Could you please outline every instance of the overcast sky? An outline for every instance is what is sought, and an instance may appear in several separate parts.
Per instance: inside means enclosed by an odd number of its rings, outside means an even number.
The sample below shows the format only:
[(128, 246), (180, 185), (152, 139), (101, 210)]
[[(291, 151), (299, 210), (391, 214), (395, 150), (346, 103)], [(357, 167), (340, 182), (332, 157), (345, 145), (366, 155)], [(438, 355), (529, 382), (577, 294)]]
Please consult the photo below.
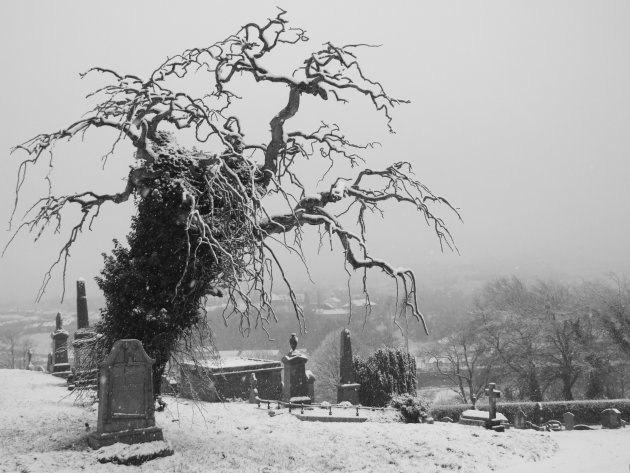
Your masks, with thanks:
[[(426, 284), (477, 275), (523, 275), (529, 277), (591, 277), (610, 271), (630, 273), (630, 1), (568, 1), (398, 2), (394, 1), (294, 2), (277, 1), (187, 2), (48, 2), (3, 2), (1, 9), (2, 107), (0, 218), (6, 230), (13, 203), (17, 166), (24, 154), (9, 155), (10, 148), (39, 133), (60, 130), (90, 109), (84, 95), (103, 83), (98, 77), (80, 80), (79, 73), (97, 65), (145, 77), (167, 57), (191, 47), (209, 45), (238, 30), (242, 24), (275, 16), (275, 5), (284, 6), (293, 25), (307, 29), (311, 41), (301, 51), (314, 50), (327, 40), (340, 44), (362, 42), (384, 45), (361, 56), (366, 71), (395, 96), (412, 100), (395, 110), (393, 124), (398, 134), (387, 135), (384, 121), (358, 96), (354, 108), (304, 103), (292, 126), (322, 120), (343, 122), (357, 141), (378, 140), (383, 145), (370, 154), (368, 164), (375, 169), (401, 159), (413, 162), (418, 178), (461, 210), (463, 224), (443, 212), (462, 255), (444, 254), (423, 221), (404, 209), (390, 209), (384, 220), (372, 220), (370, 243), (373, 253), (395, 264), (414, 268)], [(97, 189), (106, 192), (120, 191), (132, 158), (130, 148), (121, 147), (101, 172), (101, 156), (108, 151), (112, 136), (95, 130), (81, 143), (60, 143), (55, 150), (54, 191)], [(63, 240), (47, 233), (37, 244), (25, 233), (0, 261), (0, 301), (26, 304), (33, 300), (46, 269), (53, 262)], [(110, 250), (112, 237), (124, 238), (133, 206), (112, 206), (104, 211), (91, 234), (81, 235), (66, 274), (71, 286), (80, 275), (88, 280), (88, 291), (96, 291), (92, 281), (102, 264), (101, 252)], [(286, 90), (267, 90), (263, 93), (244, 87), (255, 105), (248, 119), (263, 139), (269, 119), (284, 105)], [(343, 264), (338, 250), (311, 259), (315, 282), (343, 281)], [(21, 211), (45, 191), (46, 164), (30, 175), (23, 193)], [(57, 270), (48, 295), (59, 298), (61, 275)], [(305, 276), (295, 268), (294, 277), (300, 282)], [(12, 233), (3, 232), (3, 246)]]

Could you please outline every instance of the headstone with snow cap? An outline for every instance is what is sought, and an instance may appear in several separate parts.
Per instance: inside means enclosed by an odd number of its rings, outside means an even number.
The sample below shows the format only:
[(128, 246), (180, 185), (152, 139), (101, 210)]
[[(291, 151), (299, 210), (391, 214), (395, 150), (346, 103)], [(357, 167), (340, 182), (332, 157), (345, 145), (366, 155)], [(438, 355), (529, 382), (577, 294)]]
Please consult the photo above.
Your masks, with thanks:
[(337, 403), (347, 401), (355, 405), (359, 403), (359, 390), (360, 384), (355, 383), (351, 342), (350, 333), (348, 329), (343, 329), (341, 333), (340, 348), (340, 382), (337, 388)]
[(616, 429), (622, 426), (620, 415), (621, 414), (619, 410), (614, 408), (610, 408), (602, 411), (601, 416), (601, 423), (603, 428)]
[(126, 340), (117, 340), (107, 358), (100, 364), (99, 401), (97, 431), (89, 436), (88, 443), (94, 449), (120, 442), (130, 444), (163, 440), (162, 430), (155, 425), (152, 374), (152, 366), (154, 362), (145, 352), (139, 340), (130, 339)]

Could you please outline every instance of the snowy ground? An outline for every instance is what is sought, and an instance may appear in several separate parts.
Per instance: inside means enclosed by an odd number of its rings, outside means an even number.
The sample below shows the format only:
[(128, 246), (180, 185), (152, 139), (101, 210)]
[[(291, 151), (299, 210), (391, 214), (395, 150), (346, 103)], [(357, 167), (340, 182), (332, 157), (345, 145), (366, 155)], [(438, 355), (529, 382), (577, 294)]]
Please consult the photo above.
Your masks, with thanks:
[[(164, 472), (240, 471), (249, 472), (376, 471), (380, 472), (443, 471), (482, 472), (506, 469), (512, 472), (538, 471), (577, 471), (572, 468), (542, 470), (541, 466), (556, 459), (574, 464), (571, 449), (572, 442), (583, 456), (597, 459), (598, 452), (592, 448), (595, 438), (604, 439), (597, 448), (628, 444), (630, 430), (598, 432), (567, 432), (551, 434), (512, 430), (501, 435), (480, 428), (445, 424), (423, 425), (385, 422), (377, 417), (360, 424), (301, 422), (284, 410), (273, 418), (263, 409), (245, 403), (215, 404), (180, 402), (167, 398), (170, 410), (157, 414), (157, 422), (175, 451), (173, 456), (153, 460), (139, 467), (97, 463), (96, 453), (88, 448), (86, 438), (96, 423), (96, 406), (74, 406), (63, 381), (46, 374), (13, 370), (0, 370), (0, 471), (43, 472), (115, 471), (126, 472), (141, 471)], [(517, 465), (543, 460), (517, 470)], [(557, 449), (560, 442), (560, 453), (547, 460)], [(606, 471), (627, 471), (627, 461), (622, 470), (607, 469)], [(588, 471), (605, 471), (598, 468)], [(620, 455), (618, 464), (624, 461)]]

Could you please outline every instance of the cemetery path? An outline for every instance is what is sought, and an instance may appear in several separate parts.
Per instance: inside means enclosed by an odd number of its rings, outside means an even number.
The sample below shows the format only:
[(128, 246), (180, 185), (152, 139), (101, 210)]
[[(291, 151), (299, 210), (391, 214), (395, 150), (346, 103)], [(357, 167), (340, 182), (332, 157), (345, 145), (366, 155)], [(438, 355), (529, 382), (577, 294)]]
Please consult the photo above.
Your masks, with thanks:
[(527, 473), (531, 472), (542, 473), (563, 473), (567, 472), (576, 473), (613, 472), (628, 472), (630, 467), (630, 429), (621, 429), (615, 430), (600, 429), (592, 431), (577, 431), (552, 433), (553, 438), (558, 444), (558, 450), (554, 455), (539, 462), (512, 465), (504, 469), (500, 469), (495, 473)]

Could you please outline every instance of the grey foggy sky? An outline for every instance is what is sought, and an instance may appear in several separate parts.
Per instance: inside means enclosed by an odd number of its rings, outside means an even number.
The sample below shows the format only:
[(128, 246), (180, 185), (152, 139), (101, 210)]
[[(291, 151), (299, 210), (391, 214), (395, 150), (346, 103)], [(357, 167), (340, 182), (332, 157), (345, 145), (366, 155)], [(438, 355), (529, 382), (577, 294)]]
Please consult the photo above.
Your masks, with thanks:
[[(522, 274), (535, 277), (600, 275), (610, 270), (630, 274), (630, 25), (630, 1), (539, 1), (428, 2), (283, 2), (48, 2), (5, 2), (2, 7), (3, 96), (0, 219), (6, 223), (12, 207), (17, 166), (23, 154), (8, 155), (9, 148), (41, 132), (52, 132), (70, 124), (90, 108), (83, 96), (103, 83), (97, 77), (80, 80), (78, 74), (96, 65), (145, 76), (168, 56), (197, 45), (209, 45), (236, 31), (240, 25), (275, 15), (275, 5), (283, 6), (292, 25), (306, 28), (311, 39), (304, 51), (314, 50), (327, 39), (339, 44), (366, 42), (384, 45), (361, 55), (365, 69), (394, 96), (411, 99), (411, 104), (395, 109), (393, 124), (398, 134), (387, 136), (383, 121), (357, 97), (352, 108), (305, 103), (292, 125), (325, 119), (346, 124), (355, 141), (379, 140), (383, 145), (369, 155), (368, 165), (376, 169), (399, 159), (411, 161), (422, 181), (461, 210), (463, 225), (443, 210), (462, 255), (440, 254), (437, 241), (423, 222), (404, 210), (391, 208), (384, 221), (372, 220), (370, 243), (373, 253), (401, 266), (411, 266), (425, 283), (464, 272), (497, 275)], [(54, 177), (57, 190), (119, 191), (132, 159), (128, 148), (121, 147), (101, 172), (100, 159), (111, 144), (111, 135), (93, 130), (83, 142), (57, 144)], [(25, 233), (0, 261), (0, 301), (30, 302), (63, 240), (47, 237), (35, 244)], [(110, 250), (112, 238), (126, 235), (132, 207), (106, 209), (92, 233), (81, 236), (68, 267), (68, 283), (83, 275), (88, 281), (88, 292), (96, 291), (92, 279), (101, 267), (101, 252)], [(338, 251), (311, 258), (316, 283), (343, 277), (342, 258)], [(287, 101), (283, 90), (258, 98), (254, 115), (263, 140), (268, 121)], [(46, 173), (45, 165), (28, 180), (22, 200), (26, 205), (46, 190), (40, 178)], [(58, 270), (47, 294), (58, 297), (61, 276)], [(309, 109), (328, 114), (309, 117)], [(295, 266), (296, 280), (305, 279)], [(3, 233), (3, 245), (11, 235)]]

